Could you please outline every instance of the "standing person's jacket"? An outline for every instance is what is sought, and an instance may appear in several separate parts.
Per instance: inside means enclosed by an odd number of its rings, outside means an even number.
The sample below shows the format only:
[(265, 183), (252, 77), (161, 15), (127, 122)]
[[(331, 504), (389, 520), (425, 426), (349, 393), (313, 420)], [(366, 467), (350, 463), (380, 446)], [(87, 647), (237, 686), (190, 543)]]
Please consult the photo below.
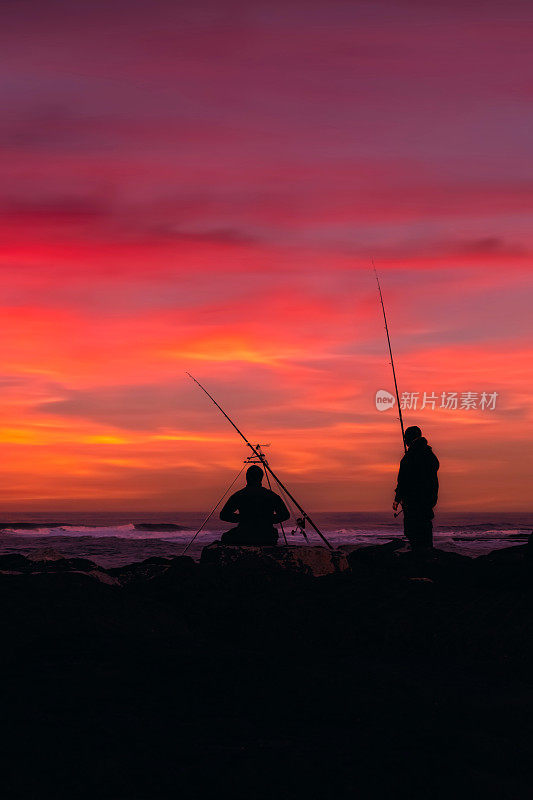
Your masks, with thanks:
[(439, 461), (424, 437), (420, 437), (411, 444), (400, 463), (395, 500), (402, 503), (404, 512), (426, 513), (433, 518), (433, 507), (437, 504), (439, 484), (437, 474), (439, 467)]

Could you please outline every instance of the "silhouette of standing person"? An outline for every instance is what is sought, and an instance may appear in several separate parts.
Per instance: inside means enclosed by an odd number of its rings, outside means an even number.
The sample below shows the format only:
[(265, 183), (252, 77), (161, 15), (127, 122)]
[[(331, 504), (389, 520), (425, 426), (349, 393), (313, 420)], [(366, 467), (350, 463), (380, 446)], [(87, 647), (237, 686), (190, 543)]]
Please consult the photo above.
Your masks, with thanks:
[(290, 513), (281, 497), (269, 489), (262, 487), (263, 471), (258, 465), (251, 465), (246, 472), (247, 483), (246, 487), (234, 493), (228, 500), (220, 513), (220, 519), (227, 522), (237, 523), (237, 527), (225, 532), (221, 538), (222, 544), (235, 545), (276, 545), (278, 538), (278, 532), (275, 525), (290, 518)]
[(407, 452), (401, 459), (393, 509), (397, 510), (399, 504), (402, 505), (404, 516), (404, 532), (414, 552), (433, 548), (433, 528), (432, 521), (434, 517), (433, 509), (437, 502), (439, 485), (437, 473), (439, 468), (439, 461), (418, 426), (412, 426), (406, 429), (404, 436)]

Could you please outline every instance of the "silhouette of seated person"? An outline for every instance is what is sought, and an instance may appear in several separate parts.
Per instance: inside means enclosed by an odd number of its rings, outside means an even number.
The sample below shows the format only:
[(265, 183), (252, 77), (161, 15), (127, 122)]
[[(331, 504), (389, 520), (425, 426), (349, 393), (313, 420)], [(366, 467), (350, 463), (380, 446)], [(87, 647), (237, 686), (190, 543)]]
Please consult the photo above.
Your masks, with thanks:
[(246, 472), (246, 487), (234, 493), (228, 500), (220, 513), (220, 520), (232, 523), (237, 523), (237, 527), (225, 532), (221, 538), (222, 544), (235, 545), (256, 545), (273, 546), (277, 544), (278, 538), (278, 531), (274, 526), (290, 518), (290, 513), (281, 497), (273, 491), (262, 486), (263, 471), (258, 465), (251, 465)]

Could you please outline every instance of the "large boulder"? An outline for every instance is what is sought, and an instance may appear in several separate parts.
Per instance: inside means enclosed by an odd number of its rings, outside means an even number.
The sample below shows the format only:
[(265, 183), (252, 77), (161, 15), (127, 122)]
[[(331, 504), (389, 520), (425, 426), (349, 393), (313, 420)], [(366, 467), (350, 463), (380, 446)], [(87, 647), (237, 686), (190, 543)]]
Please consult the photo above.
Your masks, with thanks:
[(514, 545), (493, 550), (486, 554), (479, 556), (477, 560), (480, 564), (487, 562), (498, 565), (519, 564), (523, 562), (530, 557), (533, 551), (533, 547), (529, 543), (521, 545)]
[(405, 540), (398, 538), (394, 538), (384, 543), (372, 544), (359, 543), (354, 545), (343, 545), (340, 549), (346, 553), (349, 563), (366, 563), (376, 565), (380, 565), (384, 562), (388, 562), (392, 560), (396, 561), (399, 555), (407, 553), (409, 549), (408, 545)]
[(40, 548), (23, 555), (18, 553), (11, 553), (0, 555), (0, 572), (10, 571), (15, 572), (40, 572), (75, 571), (88, 572), (94, 570), (103, 570), (95, 562), (84, 558), (70, 558), (51, 548)]
[(25, 574), (31, 576), (46, 574), (57, 575), (67, 573), (74, 575), (81, 575), (108, 586), (120, 586), (119, 580), (94, 562), (83, 558), (68, 558), (51, 548), (45, 548), (33, 551), (25, 556), (17, 553), (7, 554), (0, 556), (0, 575), (10, 575)]
[(165, 577), (165, 581), (170, 583), (191, 577), (198, 567), (191, 557), (179, 556), (172, 559), (161, 557), (151, 557), (139, 563), (134, 563), (107, 570), (109, 574), (117, 578), (121, 585), (139, 584)]
[(32, 570), (39, 571), (75, 571), (88, 572), (94, 570), (103, 570), (100, 566), (91, 560), (80, 557), (72, 557), (66, 556), (52, 548), (43, 548), (29, 552), (26, 557), (30, 563)]
[(322, 546), (239, 546), (225, 545), (220, 542), (214, 542), (203, 549), (200, 562), (201, 566), (210, 565), (222, 568), (232, 567), (252, 570), (269, 571), (287, 571), (317, 577), (334, 573), (342, 572), (348, 569), (348, 560), (345, 552), (338, 550), (330, 550)]
[(41, 563), (48, 562), (55, 562), (64, 560), (65, 556), (61, 553), (50, 547), (47, 547), (39, 549), (30, 552), (27, 556), (28, 560)]
[(19, 553), (7, 553), (9, 554), (0, 555), (0, 572), (27, 572), (32, 571), (33, 567), (32, 562), (23, 555)]
[(354, 548), (348, 554), (348, 561), (353, 574), (359, 579), (365, 576), (379, 574), (388, 580), (399, 579), (407, 579), (421, 584), (436, 581), (471, 581), (473, 577), (474, 560), (468, 556), (435, 548), (413, 552), (407, 542), (401, 539), (394, 539), (386, 543)]

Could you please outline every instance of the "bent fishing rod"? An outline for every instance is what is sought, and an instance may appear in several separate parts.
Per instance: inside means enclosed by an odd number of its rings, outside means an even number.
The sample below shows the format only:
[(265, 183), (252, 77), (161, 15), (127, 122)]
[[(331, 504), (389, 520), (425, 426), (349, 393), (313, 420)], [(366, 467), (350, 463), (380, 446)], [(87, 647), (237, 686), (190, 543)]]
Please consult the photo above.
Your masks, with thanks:
[(405, 443), (405, 433), (400, 400), (393, 355), (388, 325), (381, 287), (377, 271), (373, 259), (372, 260), (372, 264), (376, 278), (383, 315), (390, 357), (395, 390), (402, 435), (402, 441), (405, 454), (407, 451), (407, 447)]
[(286, 494), (302, 514), (329, 549), (333, 550), (332, 546), (320, 530), (273, 471), (265, 460), (264, 455), (257, 450), (250, 442), (232, 420), (208, 391), (188, 372), (186, 373), (210, 399), (236, 431), (274, 479), (279, 486)]

